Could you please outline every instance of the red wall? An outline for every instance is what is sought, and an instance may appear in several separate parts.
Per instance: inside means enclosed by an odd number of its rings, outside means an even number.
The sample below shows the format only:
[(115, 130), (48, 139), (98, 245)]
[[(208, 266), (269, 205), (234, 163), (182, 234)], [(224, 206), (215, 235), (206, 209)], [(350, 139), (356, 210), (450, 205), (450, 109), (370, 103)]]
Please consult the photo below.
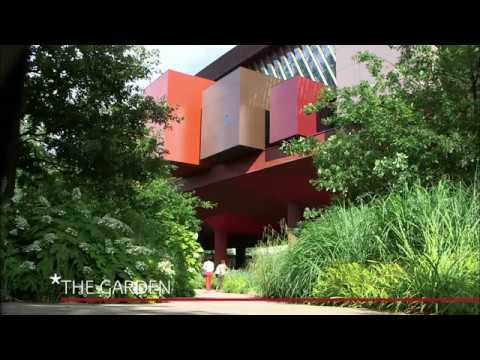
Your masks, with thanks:
[(320, 91), (325, 85), (297, 76), (283, 82), (273, 87), (271, 97), (270, 120), (270, 143), (274, 143), (296, 135), (310, 136), (316, 133), (316, 118), (315, 114), (309, 115), (304, 114), (303, 109), (305, 105), (315, 102)]

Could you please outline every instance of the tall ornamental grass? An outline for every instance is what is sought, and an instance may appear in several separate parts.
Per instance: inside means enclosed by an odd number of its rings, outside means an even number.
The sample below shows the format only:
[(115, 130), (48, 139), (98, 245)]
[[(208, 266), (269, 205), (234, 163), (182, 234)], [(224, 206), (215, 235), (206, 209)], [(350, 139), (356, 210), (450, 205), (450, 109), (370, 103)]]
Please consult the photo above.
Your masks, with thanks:
[[(272, 257), (260, 256), (256, 258), (252, 267), (262, 295), (281, 297), (309, 296), (328, 297), (333, 296), (356, 297), (480, 297), (480, 197), (477, 188), (443, 181), (434, 187), (426, 188), (419, 185), (406, 186), (401, 190), (369, 203), (348, 207), (337, 205), (330, 208), (317, 220), (303, 222), (298, 231), (298, 239), (288, 245), (286, 250)], [(351, 306), (365, 306), (393, 310), (432, 313), (480, 313), (479, 303), (372, 303), (345, 304)]]

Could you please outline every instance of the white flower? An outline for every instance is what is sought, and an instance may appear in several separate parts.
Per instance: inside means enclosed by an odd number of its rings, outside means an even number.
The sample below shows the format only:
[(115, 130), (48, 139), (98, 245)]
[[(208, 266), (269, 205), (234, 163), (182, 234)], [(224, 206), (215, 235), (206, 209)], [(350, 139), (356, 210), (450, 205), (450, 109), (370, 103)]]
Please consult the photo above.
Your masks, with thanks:
[(42, 250), (42, 249), (40, 246), (40, 242), (39, 240), (35, 240), (33, 243), (25, 247), (24, 246), (24, 251), (28, 253), (31, 252), (38, 252)]
[(80, 209), (80, 212), (83, 216), (88, 217), (92, 216), (91, 215), (91, 212), (90, 211), (86, 209), (82, 209), (81, 211)]
[(52, 217), (48, 215), (44, 215), (43, 217), (42, 215), (41, 221), (45, 223), (50, 224), (52, 221)]
[(175, 275), (175, 272), (173, 268), (173, 264), (168, 260), (163, 260), (157, 264), (157, 269), (159, 270), (168, 276), (172, 276)]
[(128, 245), (127, 248), (126, 253), (130, 255), (150, 255), (155, 251), (147, 247), (143, 246)]
[(35, 270), (36, 269), (36, 265), (31, 261), (24, 261), (20, 266), (21, 269)]
[(139, 271), (145, 271), (146, 269), (146, 265), (145, 263), (141, 261), (137, 261), (135, 265), (135, 268)]
[(113, 254), (115, 253), (115, 249), (112, 245), (112, 240), (107, 238), (106, 240), (105, 238), (105, 250), (107, 254)]
[(77, 187), (72, 190), (72, 199), (75, 201), (79, 201), (81, 198), (81, 194), (82, 196), (80, 189)]
[(122, 237), (122, 238), (114, 240), (114, 242), (116, 245), (123, 246), (131, 246), (132, 242), (132, 239), (126, 237)]
[(66, 230), (65, 228), (65, 233), (72, 235), (73, 237), (77, 237), (78, 236), (78, 232), (73, 229), (69, 227)]
[(51, 206), (47, 198), (43, 196), (39, 196), (38, 200), (42, 205), (46, 207), (50, 207)]
[(55, 240), (59, 239), (55, 233), (48, 233), (44, 235), (43, 239), (48, 243), (53, 244)]
[(59, 216), (62, 216), (66, 214), (67, 213), (63, 210), (56, 210), (56, 214)]
[(107, 214), (103, 217), (104, 218), (99, 219), (97, 223), (99, 225), (103, 225), (113, 230), (116, 230), (126, 234), (132, 234), (133, 230), (126, 224), (119, 220), (114, 218)]
[(23, 217), (19, 215), (18, 214), (15, 218), (15, 224), (17, 229), (21, 230), (25, 230), (29, 228), (29, 225), (27, 220)]
[(83, 242), (79, 244), (80, 249), (86, 252), (87, 251), (88, 251), (90, 247), (89, 244), (88, 244), (84, 242)]

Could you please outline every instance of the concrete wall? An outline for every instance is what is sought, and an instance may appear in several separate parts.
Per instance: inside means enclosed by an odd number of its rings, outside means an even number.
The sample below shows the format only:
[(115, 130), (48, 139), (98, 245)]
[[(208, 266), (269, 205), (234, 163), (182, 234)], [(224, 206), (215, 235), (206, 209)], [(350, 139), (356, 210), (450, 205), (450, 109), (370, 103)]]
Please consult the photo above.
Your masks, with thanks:
[(364, 64), (357, 64), (352, 58), (355, 54), (361, 51), (369, 51), (384, 59), (385, 60), (384, 69), (387, 71), (391, 70), (393, 66), (389, 63), (395, 64), (399, 59), (399, 52), (388, 47), (388, 45), (335, 45), (336, 59), (336, 69), (337, 87), (340, 88), (355, 85), (364, 80), (371, 81), (373, 80)]

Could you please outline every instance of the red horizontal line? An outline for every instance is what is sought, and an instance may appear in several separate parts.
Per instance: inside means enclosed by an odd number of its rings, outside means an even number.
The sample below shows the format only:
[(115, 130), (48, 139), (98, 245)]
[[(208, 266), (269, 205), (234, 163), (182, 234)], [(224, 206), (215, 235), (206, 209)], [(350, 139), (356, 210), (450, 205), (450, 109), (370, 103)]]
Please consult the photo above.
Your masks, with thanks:
[(105, 298), (83, 297), (62, 297), (59, 302), (76, 302), (99, 303), (133, 302), (201, 302), (203, 301), (214, 302), (218, 301), (223, 302), (239, 301), (244, 302), (248, 301), (252, 302), (282, 302), (303, 303), (307, 302), (312, 303), (334, 302), (338, 303), (349, 302), (377, 302), (381, 303), (396, 302), (412, 302), (435, 303), (480, 303), (480, 297), (415, 297), (393, 298), (366, 298), (316, 297), (294, 298), (290, 297), (282, 298), (203, 298), (183, 297), (161, 298), (129, 298), (121, 297)]

